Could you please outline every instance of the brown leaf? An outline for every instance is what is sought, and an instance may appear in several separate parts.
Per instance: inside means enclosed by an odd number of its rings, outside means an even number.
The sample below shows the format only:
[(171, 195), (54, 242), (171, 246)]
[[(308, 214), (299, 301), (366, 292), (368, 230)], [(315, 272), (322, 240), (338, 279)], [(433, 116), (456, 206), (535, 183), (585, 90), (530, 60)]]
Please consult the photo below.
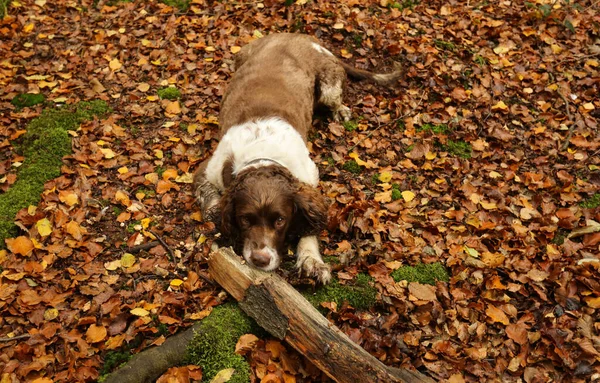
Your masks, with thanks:
[(16, 238), (10, 238), (5, 240), (7, 247), (11, 252), (15, 254), (19, 254), (25, 256), (29, 256), (34, 247), (33, 242), (28, 238), (24, 236), (20, 236)]
[(519, 344), (524, 345), (528, 342), (527, 335), (527, 328), (521, 323), (514, 324), (509, 324), (506, 328), (506, 333), (508, 337), (514, 341)]
[(99, 326), (95, 324), (91, 324), (87, 331), (86, 332), (86, 340), (90, 343), (96, 343), (101, 341), (104, 340), (107, 335), (107, 329), (103, 326), (101, 325)]
[(493, 323), (498, 322), (507, 325), (510, 323), (509, 319), (505, 313), (500, 309), (490, 304), (488, 304), (488, 306), (486, 310), (486, 315), (491, 319)]
[(256, 343), (259, 339), (253, 334), (245, 334), (240, 337), (236, 344), (235, 349), (235, 353), (242, 355), (244, 355), (253, 349)]
[(419, 143), (415, 144), (410, 152), (405, 153), (405, 156), (411, 159), (415, 160), (423, 158), (430, 150), (430, 148), (429, 144), (423, 143)]
[(414, 300), (434, 301), (437, 300), (435, 293), (436, 290), (434, 286), (423, 284), (413, 282), (408, 284), (408, 289), (410, 293), (409, 299)]

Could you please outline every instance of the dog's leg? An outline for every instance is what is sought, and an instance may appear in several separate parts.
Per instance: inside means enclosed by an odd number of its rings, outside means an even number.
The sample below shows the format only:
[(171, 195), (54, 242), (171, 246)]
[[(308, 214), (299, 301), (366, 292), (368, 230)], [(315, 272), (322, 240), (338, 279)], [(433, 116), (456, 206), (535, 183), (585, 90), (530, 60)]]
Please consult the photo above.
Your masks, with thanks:
[(334, 119), (337, 121), (347, 121), (351, 119), (351, 112), (349, 108), (342, 104), (342, 98), (345, 81), (345, 72), (343, 67), (333, 63), (329, 63), (321, 69), (317, 76), (317, 84), (319, 97), (317, 102), (327, 107), (332, 111)]
[(219, 218), (219, 203), (221, 195), (217, 187), (207, 180), (205, 174), (205, 170), (209, 160), (205, 160), (200, 166), (194, 176), (194, 181), (195, 195), (201, 208), (202, 220), (214, 222)]
[(297, 260), (296, 267), (301, 273), (303, 272), (309, 276), (314, 276), (323, 284), (327, 284), (331, 279), (331, 274), (329, 265), (323, 262), (319, 250), (319, 244), (317, 236), (307, 236), (301, 238), (297, 247)]

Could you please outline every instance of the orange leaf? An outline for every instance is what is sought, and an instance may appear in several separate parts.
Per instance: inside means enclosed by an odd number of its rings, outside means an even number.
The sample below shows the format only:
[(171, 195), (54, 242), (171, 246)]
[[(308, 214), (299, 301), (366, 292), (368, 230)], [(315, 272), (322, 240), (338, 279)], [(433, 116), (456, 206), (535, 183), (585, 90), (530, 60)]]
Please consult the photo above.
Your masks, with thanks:
[(74, 221), (70, 221), (66, 226), (66, 229), (69, 234), (75, 239), (79, 241), (80, 240), (81, 240), (85, 231), (81, 227), (78, 223)]
[(166, 109), (165, 109), (167, 113), (172, 114), (177, 114), (181, 113), (181, 108), (179, 102), (180, 101), (175, 100), (177, 101), (172, 101), (167, 104)]
[(509, 318), (507, 316), (502, 310), (494, 306), (488, 304), (488, 308), (486, 310), (486, 314), (491, 320), (492, 318), (492, 322), (498, 322), (503, 324), (506, 325), (510, 324)]
[(107, 333), (107, 329), (103, 326), (102, 325), (98, 326), (95, 324), (91, 324), (86, 333), (86, 340), (90, 343), (96, 343), (102, 341), (106, 337)]
[(156, 192), (159, 194), (163, 194), (174, 188), (178, 189), (178, 186), (170, 181), (160, 180), (159, 180), (157, 185)]
[(253, 349), (257, 341), (259, 340), (255, 335), (251, 334), (245, 334), (240, 337), (236, 344), (235, 349), (235, 353), (242, 355), (244, 355)]
[(164, 171), (162, 176), (163, 180), (168, 180), (173, 179), (177, 177), (178, 173), (176, 169), (171, 168)]
[(15, 254), (19, 254), (25, 256), (29, 256), (34, 247), (33, 242), (28, 238), (24, 236), (20, 236), (16, 238), (5, 239), (6, 243), (9, 250)]

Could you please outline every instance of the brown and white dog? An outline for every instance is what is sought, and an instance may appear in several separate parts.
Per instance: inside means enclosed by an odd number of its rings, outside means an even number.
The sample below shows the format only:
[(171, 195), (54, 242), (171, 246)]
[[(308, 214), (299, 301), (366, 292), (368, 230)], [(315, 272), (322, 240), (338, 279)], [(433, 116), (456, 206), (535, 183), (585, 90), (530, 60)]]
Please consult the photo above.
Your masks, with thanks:
[(329, 266), (323, 262), (319, 250), (318, 235), (326, 223), (327, 207), (324, 197), (317, 191), (319, 177), (317, 167), (311, 159), (306, 144), (307, 133), (311, 126), (314, 106), (322, 105), (330, 109), (336, 120), (349, 120), (351, 115), (349, 108), (342, 104), (342, 93), (347, 73), (352, 77), (372, 80), (378, 83), (390, 83), (399, 77), (398, 73), (376, 74), (356, 69), (340, 62), (331, 52), (321, 46), (312, 37), (296, 34), (274, 34), (257, 40), (242, 48), (235, 58), (235, 73), (222, 101), (220, 116), (221, 139), (213, 156), (201, 164), (194, 177), (196, 193), (205, 220), (220, 221), (221, 234), (234, 240), (247, 262), (255, 267), (267, 271), (276, 269), (287, 250), (286, 245), (298, 239), (296, 267), (302, 272), (315, 277), (322, 283), (328, 283), (331, 277)]

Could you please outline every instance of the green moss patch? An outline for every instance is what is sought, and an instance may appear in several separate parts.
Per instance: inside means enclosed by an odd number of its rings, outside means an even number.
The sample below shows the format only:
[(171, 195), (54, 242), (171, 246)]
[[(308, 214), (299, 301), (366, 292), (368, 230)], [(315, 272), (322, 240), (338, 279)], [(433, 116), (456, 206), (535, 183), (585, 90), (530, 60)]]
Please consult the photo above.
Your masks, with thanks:
[(443, 149), (452, 155), (467, 159), (471, 158), (472, 152), (472, 148), (470, 144), (464, 141), (456, 141), (448, 140), (447, 144), (443, 146)]
[(12, 104), (18, 108), (29, 107), (42, 103), (46, 100), (43, 94), (39, 94), (23, 93), (25, 94), (20, 94), (14, 97), (11, 101)]
[(351, 132), (357, 129), (358, 125), (359, 124), (355, 121), (352, 120), (348, 121), (343, 122), (343, 125), (346, 131)]
[(359, 174), (361, 171), (360, 165), (354, 160), (350, 160), (343, 164), (343, 169), (351, 173), (355, 174)]
[(392, 183), (392, 190), (391, 197), (394, 201), (399, 199), (402, 198), (402, 193), (401, 195), (400, 187), (398, 184), (394, 183), (393, 185)]
[(7, 9), (8, 5), (10, 2), (10, 0), (0, 0), (0, 19), (3, 19), (7, 14)]
[(100, 377), (97, 381), (102, 382), (110, 372), (127, 363), (133, 356), (130, 350), (124, 351), (109, 351), (104, 358), (104, 364), (100, 370)]
[(188, 9), (190, 4), (190, 0), (160, 0), (160, 2), (161, 2), (172, 7), (179, 9), (180, 11), (184, 11)]
[(16, 213), (21, 209), (31, 205), (37, 205), (44, 188), (44, 183), (59, 176), (62, 163), (62, 157), (71, 153), (71, 140), (67, 132), (69, 130), (76, 130), (81, 122), (104, 114), (110, 110), (105, 101), (94, 101), (90, 102), (82, 102), (73, 107), (67, 108), (46, 110), (37, 118), (31, 121), (27, 128), (27, 133), (22, 137), (22, 141), (15, 148), (26, 157), (17, 174), (17, 180), (6, 193), (0, 195), (0, 247), (4, 247), (4, 240), (16, 234), (16, 227), (14, 221)]
[(417, 282), (423, 284), (435, 285), (437, 281), (449, 282), (449, 276), (447, 270), (441, 263), (437, 262), (438, 263), (426, 264), (418, 264), (414, 266), (404, 266), (392, 272), (391, 277), (397, 282), (403, 280), (410, 282)]
[(314, 293), (304, 293), (305, 298), (315, 307), (320, 308), (320, 304), (324, 302), (334, 302), (339, 307), (346, 302), (351, 306), (359, 310), (365, 310), (373, 306), (376, 302), (377, 289), (372, 284), (372, 278), (366, 274), (358, 274), (355, 281), (353, 283), (341, 285), (338, 280), (334, 280), (330, 283), (317, 289)]
[(580, 203), (580, 207), (587, 208), (591, 209), (596, 208), (600, 206), (600, 193), (595, 193), (595, 194), (586, 199)]
[(158, 96), (162, 99), (175, 100), (180, 98), (181, 97), (181, 93), (177, 88), (173, 87), (165, 87), (167, 88), (162, 88), (157, 91)]
[(416, 128), (417, 133), (418, 132), (427, 132), (437, 134), (448, 134), (450, 131), (449, 127), (445, 124), (434, 125), (430, 124), (424, 124), (421, 126)]
[(210, 315), (202, 321), (198, 331), (188, 346), (186, 359), (191, 363), (201, 366), (203, 373), (203, 382), (210, 382), (219, 371), (228, 368), (236, 369), (229, 382), (232, 383), (248, 383), (250, 379), (250, 367), (243, 357), (235, 353), (235, 346), (239, 338), (244, 334), (260, 332), (259, 326), (234, 303), (229, 303), (214, 308)]

